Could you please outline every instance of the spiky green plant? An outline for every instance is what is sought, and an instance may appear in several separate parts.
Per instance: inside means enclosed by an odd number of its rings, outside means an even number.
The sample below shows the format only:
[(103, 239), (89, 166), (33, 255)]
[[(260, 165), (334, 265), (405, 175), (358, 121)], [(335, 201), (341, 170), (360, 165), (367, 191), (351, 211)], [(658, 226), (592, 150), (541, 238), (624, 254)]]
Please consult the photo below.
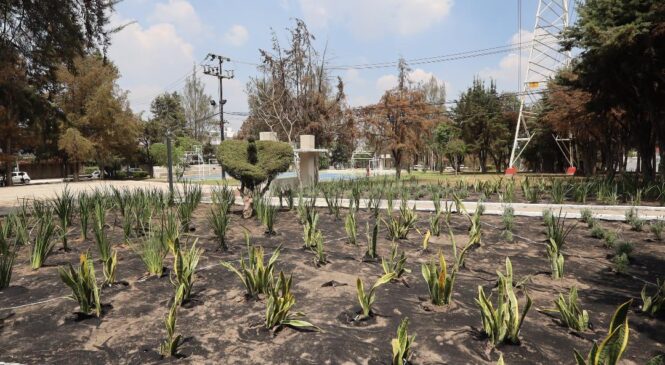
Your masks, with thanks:
[(9, 287), (11, 280), (13, 267), (15, 259), (16, 254), (8, 249), (4, 252), (0, 252), (0, 289), (3, 289)]
[(368, 258), (375, 259), (378, 257), (377, 252), (377, 245), (379, 225), (378, 220), (376, 220), (370, 232), (370, 226), (369, 222), (366, 222), (367, 249), (364, 255)]
[(182, 183), (182, 188), (178, 192), (178, 197), (179, 203), (177, 207), (178, 216), (183, 225), (187, 227), (191, 224), (191, 220), (193, 212), (201, 201), (202, 195), (202, 190), (201, 185), (186, 181)]
[(230, 225), (230, 215), (228, 211), (221, 205), (217, 204), (213, 204), (211, 208), (207, 217), (209, 223), (213, 231), (218, 243), (219, 249), (224, 251), (228, 250), (228, 246), (226, 240), (226, 234)]
[(587, 311), (582, 309), (579, 303), (577, 289), (574, 285), (568, 293), (567, 297), (562, 294), (560, 294), (554, 302), (556, 308), (548, 311), (559, 313), (562, 324), (576, 331), (586, 331), (589, 327), (589, 316)]
[(608, 231), (598, 224), (597, 224), (593, 226), (590, 233), (591, 237), (599, 239), (603, 239), (607, 233), (605, 232)]
[(356, 316), (356, 320), (367, 318), (372, 314), (372, 306), (376, 299), (376, 289), (380, 286), (389, 282), (395, 278), (395, 273), (384, 274), (384, 275), (378, 279), (368, 292), (365, 291), (362, 280), (359, 278), (357, 278), (357, 294), (359, 302), (361, 306), (362, 312)]
[(392, 245), (390, 254), (387, 259), (383, 257), (381, 264), (385, 274), (394, 273), (396, 278), (400, 278), (405, 273), (411, 273), (410, 269), (405, 267), (407, 259), (404, 251), (403, 250), (398, 254), (399, 245), (396, 242)]
[(273, 277), (274, 266), (280, 254), (280, 246), (275, 250), (266, 265), (264, 259), (264, 251), (263, 247), (250, 245), (249, 235), (245, 231), (245, 238), (248, 254), (246, 261), (241, 254), (240, 261), (240, 269), (236, 269), (230, 262), (221, 262), (221, 265), (234, 273), (238, 276), (245, 287), (248, 296), (252, 297), (256, 297), (260, 294), (267, 294), (269, 289), (273, 287), (274, 283), (274, 275)]
[(314, 209), (308, 209), (304, 226), (303, 227), (303, 234), (304, 246), (307, 248), (313, 248), (315, 244), (314, 238), (316, 234), (319, 217), (318, 212)]
[(647, 285), (644, 286), (641, 292), (641, 298), (643, 303), (641, 308), (642, 312), (646, 313), (652, 316), (659, 312), (661, 309), (665, 309), (665, 280), (657, 279), (657, 287), (656, 292), (652, 295), (647, 295)]
[(357, 229), (356, 210), (352, 208), (347, 215), (345, 219), (345, 229), (347, 236), (347, 242), (354, 245), (357, 245)]
[(93, 205), (92, 199), (90, 197), (86, 192), (80, 192), (78, 195), (78, 203), (77, 205), (80, 224), (81, 232), (81, 238), (85, 241), (88, 237), (88, 230), (90, 215), (90, 211)]
[(577, 365), (614, 365), (618, 363), (627, 347), (629, 338), (628, 310), (632, 300), (629, 300), (618, 307), (614, 313), (611, 320), (608, 334), (600, 344), (594, 342), (590, 351), (585, 359), (577, 350), (574, 350), (574, 355)]
[(312, 238), (314, 242), (314, 246), (312, 249), (315, 255), (315, 263), (318, 265), (324, 265), (328, 262), (327, 260), (327, 256), (324, 249), (324, 241), (322, 233), (319, 229)]
[(68, 228), (71, 224), (74, 207), (75, 198), (66, 185), (62, 193), (56, 193), (56, 199), (52, 202), (54, 211), (59, 219), (60, 225), (61, 237), (64, 251), (69, 251), (67, 236)]
[(146, 267), (149, 274), (155, 276), (160, 276), (163, 274), (164, 264), (164, 260), (167, 253), (167, 249), (163, 244), (161, 240), (157, 235), (150, 233), (140, 244), (132, 246), (133, 250), (138, 254)]
[(11, 213), (5, 217), (4, 222), (0, 219), (0, 254), (5, 254), (9, 252), (9, 248), (11, 244), (11, 240), (14, 224), (14, 217), (12, 213)]
[(110, 258), (111, 254), (111, 244), (105, 229), (106, 210), (104, 206), (97, 201), (94, 206), (93, 215), (93, 232), (94, 236), (100, 256), (102, 261), (106, 261)]
[(661, 241), (663, 237), (663, 231), (665, 228), (665, 221), (660, 220), (656, 221), (655, 221), (650, 224), (650, 229), (654, 236), (656, 240)]
[(80, 313), (87, 314), (94, 313), (97, 317), (101, 316), (101, 312), (100, 291), (96, 281), (93, 260), (88, 257), (87, 253), (80, 254), (80, 266), (75, 270), (70, 263), (67, 267), (59, 267), (58, 270), (60, 278), (73, 292), (70, 298), (79, 303)]
[(182, 335), (176, 334), (177, 312), (178, 308), (183, 298), (183, 287), (178, 287), (175, 292), (174, 299), (166, 318), (164, 321), (167, 333), (167, 338), (160, 346), (160, 355), (167, 357), (171, 357), (177, 355), (178, 348), (182, 343)]
[(271, 235), (275, 234), (274, 227), (275, 218), (277, 213), (277, 209), (276, 207), (269, 204), (264, 209), (263, 223), (266, 227), (265, 235)]
[(52, 215), (51, 218), (47, 216), (39, 220), (37, 230), (31, 255), (31, 268), (34, 270), (40, 269), (53, 250), (56, 242), (52, 240), (55, 233), (56, 226), (53, 222)]
[(292, 307), (295, 305), (295, 298), (291, 291), (291, 287), (292, 279), (291, 274), (287, 279), (281, 271), (275, 284), (268, 292), (268, 298), (266, 302), (265, 323), (264, 321), (265, 328), (274, 330), (275, 331), (284, 326), (288, 326), (298, 328), (310, 328), (314, 330), (321, 330), (309, 322), (299, 319), (305, 315), (301, 312), (291, 312)]
[(608, 248), (614, 248), (615, 245), (617, 240), (618, 240), (618, 236), (617, 232), (609, 230), (605, 230), (603, 238), (604, 242), (604, 246)]
[(392, 365), (401, 365), (410, 364), (409, 360), (411, 356), (411, 347), (415, 340), (415, 336), (408, 336), (408, 327), (409, 321), (407, 317), (401, 320), (397, 330), (397, 338), (393, 338), (391, 341), (392, 353)]
[(554, 216), (551, 210), (547, 209), (546, 209), (542, 211), (543, 222), (546, 227), (548, 227), (554, 223)]
[(512, 242), (513, 238), (512, 232), (514, 227), (514, 222), (515, 218), (514, 213), (514, 209), (510, 206), (506, 206), (502, 215), (502, 220), (503, 230), (502, 234), (508, 242)]
[(111, 254), (107, 260), (103, 260), (103, 274), (105, 279), (103, 285), (108, 285), (110, 286), (116, 283), (116, 279), (117, 261), (118, 263), (117, 256), (117, 250), (113, 249), (111, 252)]
[(564, 257), (562, 251), (564, 245), (567, 237), (575, 226), (566, 226), (565, 221), (565, 216), (561, 215), (561, 210), (556, 220), (552, 219), (548, 224), (546, 234), (548, 239), (547, 244), (547, 252), (552, 272), (552, 279), (562, 279), (564, 272)]
[(429, 241), (431, 237), (431, 233), (430, 230), (427, 230), (423, 237), (421, 247), (422, 245), (422, 251), (424, 252), (428, 251), (429, 247)]
[(628, 267), (630, 263), (628, 255), (626, 253), (622, 253), (613, 257), (612, 262), (614, 265), (614, 270), (616, 273), (623, 274), (628, 270)]
[(180, 237), (180, 234), (184, 227), (181, 222), (178, 216), (176, 211), (171, 209), (165, 209), (162, 213), (160, 225), (159, 238), (163, 246), (169, 249), (172, 254), (175, 254), (174, 242)]
[(512, 265), (509, 258), (506, 258), (506, 274), (496, 271), (499, 276), (497, 302), (496, 308), (492, 303), (491, 298), (486, 296), (482, 286), (478, 285), (478, 297), (476, 301), (480, 309), (484, 334), (488, 336), (492, 345), (495, 346), (504, 343), (520, 344), (519, 333), (524, 319), (532, 304), (531, 298), (525, 291), (526, 303), (520, 315), (518, 300), (513, 289), (513, 276)]
[(633, 207), (631, 207), (625, 214), (625, 218), (626, 222), (630, 225), (632, 230), (635, 231), (642, 231), (645, 223), (645, 221), (639, 217), (638, 210)]
[[(587, 208), (580, 210), (581, 220), (583, 222), (589, 224), (594, 220), (593, 214), (591, 210)], [(589, 228), (591, 226), (590, 224)]]
[(570, 189), (565, 181), (560, 179), (556, 179), (552, 181), (550, 188), (550, 195), (553, 203), (557, 204), (561, 204), (564, 202), (566, 195)]
[(190, 299), (193, 286), (195, 279), (195, 271), (203, 251), (202, 249), (196, 247), (197, 240), (190, 246), (189, 250), (183, 250), (178, 238), (175, 243), (175, 251), (173, 268), (170, 279), (175, 288), (182, 288), (183, 291), (182, 300), (187, 301)]

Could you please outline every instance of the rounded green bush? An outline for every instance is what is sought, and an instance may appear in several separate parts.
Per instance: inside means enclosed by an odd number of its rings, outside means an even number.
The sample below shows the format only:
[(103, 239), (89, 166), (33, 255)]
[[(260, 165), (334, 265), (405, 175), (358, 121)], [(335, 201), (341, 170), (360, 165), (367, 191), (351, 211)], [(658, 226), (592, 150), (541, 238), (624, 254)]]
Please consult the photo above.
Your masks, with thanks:
[[(287, 142), (265, 141), (227, 140), (221, 143), (218, 149), (217, 156), (226, 173), (241, 182), (243, 188), (253, 190), (256, 186), (266, 182), (269, 184), (279, 173), (287, 171), (293, 160), (293, 149)], [(247, 151), (255, 148), (256, 148), (256, 161), (250, 161)]]

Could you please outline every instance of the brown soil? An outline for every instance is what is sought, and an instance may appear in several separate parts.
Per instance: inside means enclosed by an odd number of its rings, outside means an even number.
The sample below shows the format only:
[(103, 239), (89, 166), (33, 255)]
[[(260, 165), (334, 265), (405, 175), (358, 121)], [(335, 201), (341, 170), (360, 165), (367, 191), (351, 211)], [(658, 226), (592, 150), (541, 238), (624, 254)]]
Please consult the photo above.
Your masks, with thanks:
[[(483, 245), (468, 254), (465, 269), (459, 273), (454, 291), (454, 304), (445, 309), (427, 304), (427, 287), (420, 273), (420, 266), (440, 250), (451, 256), (450, 240), (444, 236), (432, 238), (428, 254), (420, 251), (420, 236), (413, 231), (399, 246), (406, 251), (411, 272), (404, 281), (387, 284), (378, 289), (374, 317), (359, 324), (349, 321), (359, 309), (355, 289), (356, 278), (361, 277), (367, 287), (382, 274), (380, 262), (363, 262), (366, 212), (359, 213), (359, 247), (345, 243), (344, 224), (322, 210), (319, 225), (325, 237), (329, 263), (318, 268), (313, 262), (314, 254), (302, 248), (302, 230), (294, 212), (280, 211), (276, 224), (277, 235), (266, 237), (255, 219), (242, 220), (239, 206), (235, 208), (228, 252), (219, 252), (205, 219), (206, 205), (196, 211), (194, 223), (200, 246), (206, 249), (197, 274), (193, 301), (178, 310), (177, 332), (185, 337), (180, 359), (163, 360), (156, 351), (165, 336), (164, 319), (174, 293), (168, 276), (143, 280), (144, 267), (139, 257), (126, 246), (119, 244), (118, 278), (128, 283), (103, 289), (104, 314), (101, 319), (76, 317), (76, 302), (59, 298), (70, 293), (57, 276), (57, 266), (68, 262), (76, 263), (80, 252), (90, 249), (96, 257), (96, 248), (91, 241), (72, 243), (72, 252), (57, 252), (47, 260), (47, 266), (37, 271), (30, 271), (27, 248), (21, 249), (11, 287), (0, 291), (0, 361), (28, 363), (135, 364), (162, 362), (202, 363), (339, 364), (390, 364), (391, 352), (390, 342), (402, 317), (410, 318), (409, 333), (416, 335), (412, 361), (416, 364), (494, 364), (502, 352), (507, 364), (572, 364), (574, 348), (586, 354), (593, 342), (605, 336), (609, 318), (618, 304), (634, 297), (630, 318), (631, 334), (624, 364), (644, 364), (650, 357), (665, 353), (665, 324), (662, 317), (652, 318), (639, 313), (639, 294), (645, 280), (655, 283), (656, 277), (665, 277), (665, 244), (647, 240), (648, 234), (629, 231), (627, 225), (620, 223), (602, 223), (606, 227), (623, 230), (621, 236), (636, 245), (628, 275), (618, 275), (611, 272), (610, 250), (603, 247), (601, 241), (591, 238), (585, 225), (579, 223), (569, 237), (565, 249), (567, 273), (562, 281), (551, 280), (543, 244), (544, 228), (539, 219), (516, 217), (515, 243), (504, 243), (497, 228), (501, 217), (483, 217)], [(283, 245), (277, 268), (293, 275), (293, 290), (297, 300), (296, 309), (306, 313), (307, 320), (322, 328), (323, 332), (297, 331), (288, 327), (274, 334), (262, 328), (265, 302), (246, 299), (238, 277), (217, 264), (222, 260), (236, 261), (245, 250), (241, 224), (250, 230), (252, 243), (265, 246), (267, 252)], [(501, 270), (506, 256), (511, 258), (517, 279), (530, 277), (526, 285), (534, 303), (521, 331), (521, 345), (504, 345), (492, 349), (480, 331), (480, 317), (475, 301), (478, 284), (490, 291), (496, 284), (496, 270)], [(556, 319), (535, 309), (550, 308), (557, 293), (568, 290), (573, 284), (579, 288), (582, 307), (589, 311), (594, 330), (576, 335), (560, 325)], [(458, 245), (465, 242), (468, 223), (464, 217), (453, 216), (453, 225)], [(382, 229), (378, 249), (381, 256), (389, 253), (390, 243)], [(121, 241), (121, 227), (115, 227), (111, 233), (117, 243)], [(426, 229), (426, 213), (420, 213), (419, 230)], [(70, 233), (73, 241), (80, 235), (75, 226)], [(22, 306), (52, 298), (57, 299), (35, 305)], [(168, 257), (166, 266), (172, 266), (172, 258)]]

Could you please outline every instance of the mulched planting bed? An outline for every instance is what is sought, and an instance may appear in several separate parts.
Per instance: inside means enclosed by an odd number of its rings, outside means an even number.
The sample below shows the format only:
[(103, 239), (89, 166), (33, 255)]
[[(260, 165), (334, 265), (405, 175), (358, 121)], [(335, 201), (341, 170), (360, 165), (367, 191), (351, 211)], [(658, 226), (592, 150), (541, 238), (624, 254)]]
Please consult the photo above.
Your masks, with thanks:
[[(138, 364), (161, 362), (205, 363), (342, 364), (383, 364), (391, 362), (391, 341), (402, 318), (409, 317), (409, 334), (416, 334), (411, 361), (415, 364), (494, 364), (502, 353), (506, 364), (574, 364), (573, 348), (586, 355), (593, 342), (605, 337), (611, 315), (619, 304), (634, 297), (629, 315), (630, 339), (623, 361), (627, 364), (644, 364), (654, 356), (665, 353), (665, 324), (663, 316), (650, 317), (639, 312), (643, 280), (655, 283), (657, 277), (665, 277), (665, 243), (652, 240), (650, 233), (629, 231), (628, 224), (602, 222), (603, 227), (621, 231), (620, 237), (635, 244), (627, 274), (614, 274), (611, 256), (614, 251), (604, 247), (602, 240), (592, 238), (586, 224), (576, 224), (563, 249), (567, 267), (563, 280), (552, 280), (544, 246), (545, 233), (541, 219), (516, 217), (513, 244), (501, 239), (501, 217), (483, 216), (483, 244), (468, 254), (465, 268), (459, 271), (450, 307), (431, 306), (420, 266), (442, 250), (450, 261), (451, 243), (442, 226), (442, 236), (431, 238), (429, 252), (421, 252), (421, 236), (413, 230), (407, 240), (399, 240), (400, 249), (406, 250), (408, 272), (403, 280), (378, 287), (373, 318), (360, 322), (351, 320), (360, 309), (356, 293), (356, 277), (360, 277), (368, 288), (383, 274), (380, 261), (364, 263), (366, 211), (358, 212), (359, 246), (347, 245), (343, 219), (337, 220), (322, 209), (318, 226), (323, 232), (329, 263), (317, 268), (312, 251), (303, 249), (303, 231), (295, 212), (281, 210), (276, 217), (275, 235), (267, 236), (256, 219), (242, 220), (239, 207), (234, 207), (227, 252), (219, 251), (205, 216), (210, 206), (201, 205), (194, 214), (192, 235), (199, 237), (198, 246), (205, 250), (196, 274), (193, 300), (179, 308), (176, 332), (185, 337), (177, 358), (162, 359), (158, 350), (166, 335), (164, 322), (175, 291), (167, 275), (144, 280), (145, 268), (141, 260), (122, 239), (122, 227), (111, 228), (110, 235), (118, 252), (118, 279), (126, 283), (102, 289), (103, 317), (79, 317), (77, 303), (61, 297), (71, 294), (58, 276), (57, 267), (66, 263), (78, 264), (79, 255), (88, 249), (96, 257), (96, 245), (90, 240), (81, 242), (76, 221), (70, 234), (71, 252), (57, 251), (47, 259), (45, 268), (30, 270), (28, 247), (20, 250), (10, 288), (0, 290), (0, 361), (25, 363)], [(218, 264), (222, 260), (237, 263), (241, 253), (246, 256), (243, 226), (249, 230), (252, 244), (264, 246), (268, 255), (281, 244), (282, 251), (275, 269), (293, 275), (293, 290), (296, 300), (295, 309), (306, 314), (305, 318), (324, 331), (320, 332), (284, 328), (276, 333), (263, 329), (265, 299), (247, 299), (238, 277)], [(481, 319), (475, 300), (479, 284), (489, 293), (497, 284), (496, 270), (504, 270), (505, 257), (511, 258), (517, 282), (528, 277), (525, 285), (534, 302), (522, 328), (520, 345), (501, 345), (493, 349), (482, 332)], [(578, 287), (582, 308), (588, 309), (593, 329), (583, 333), (574, 333), (559, 324), (557, 317), (537, 310), (551, 307), (559, 292), (567, 293), (572, 286)], [(453, 215), (451, 222), (458, 245), (465, 245), (469, 223), (465, 216)], [(382, 224), (377, 248), (381, 257), (389, 254), (391, 243)], [(418, 230), (426, 231), (428, 213), (419, 212)], [(171, 269), (173, 260), (170, 254), (164, 263)], [(100, 265), (96, 265), (98, 278), (103, 278)], [(523, 306), (523, 293), (517, 294)]]

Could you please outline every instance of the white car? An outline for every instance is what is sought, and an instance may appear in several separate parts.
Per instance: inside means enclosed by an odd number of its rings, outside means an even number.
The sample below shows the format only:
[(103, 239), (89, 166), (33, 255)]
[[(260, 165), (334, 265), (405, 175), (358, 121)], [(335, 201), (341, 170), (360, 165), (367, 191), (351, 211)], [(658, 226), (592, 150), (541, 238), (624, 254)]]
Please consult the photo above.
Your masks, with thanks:
[(19, 171), (16, 171), (12, 172), (12, 183), (15, 184), (21, 183), (26, 184), (30, 183), (30, 178), (27, 172)]

